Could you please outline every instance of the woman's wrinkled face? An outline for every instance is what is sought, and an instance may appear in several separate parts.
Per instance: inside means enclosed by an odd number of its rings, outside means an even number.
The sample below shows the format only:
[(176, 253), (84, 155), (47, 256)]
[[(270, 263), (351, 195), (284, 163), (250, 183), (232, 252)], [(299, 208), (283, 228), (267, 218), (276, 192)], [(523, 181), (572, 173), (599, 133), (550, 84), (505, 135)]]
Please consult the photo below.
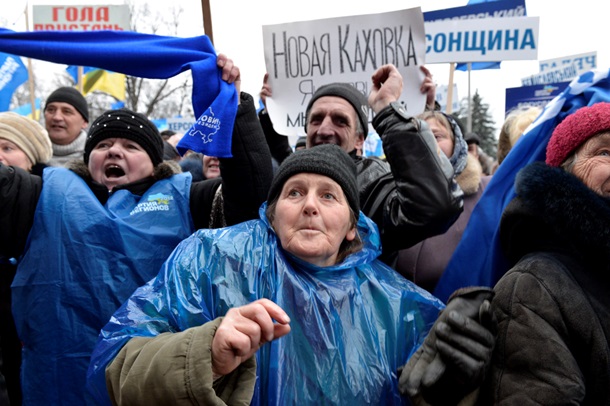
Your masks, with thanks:
[(116, 186), (133, 182), (140, 180), (153, 174), (154, 167), (149, 156), (141, 146), (134, 141), (123, 138), (109, 138), (101, 141), (94, 147), (90, 154), (88, 167), (93, 180), (106, 186), (108, 190), (112, 190)]
[(12, 142), (4, 138), (0, 138), (0, 161), (3, 165), (19, 167), (27, 171), (30, 171), (32, 167), (32, 163), (25, 153), (18, 146)]
[(356, 237), (356, 228), (350, 225), (350, 207), (340, 185), (330, 178), (322, 175), (307, 173), (302, 173), (293, 176), (287, 180), (283, 187), (276, 205), (275, 216), (272, 224), (284, 249), (300, 259), (321, 267), (335, 265), (340, 246), (344, 239), (351, 241)]
[(572, 170), (573, 174), (583, 181), (583, 183), (596, 193), (605, 197), (610, 197), (610, 131), (599, 134), (591, 138), (578, 148), (576, 152), (576, 158)]
[(454, 144), (452, 135), (449, 129), (445, 127), (435, 118), (431, 118), (426, 119), (426, 120), (434, 136), (439, 147), (443, 152), (448, 159), (453, 155)]

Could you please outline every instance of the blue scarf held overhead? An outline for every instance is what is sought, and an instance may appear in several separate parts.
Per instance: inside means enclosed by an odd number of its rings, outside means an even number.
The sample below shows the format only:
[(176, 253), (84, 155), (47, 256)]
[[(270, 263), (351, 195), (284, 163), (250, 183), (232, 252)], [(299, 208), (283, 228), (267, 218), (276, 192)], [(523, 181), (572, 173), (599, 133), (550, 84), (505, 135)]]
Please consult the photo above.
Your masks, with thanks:
[(182, 153), (189, 149), (212, 156), (223, 157), (231, 157), (231, 136), (237, 109), (237, 92), (235, 86), (222, 80), (222, 71), (216, 66), (217, 55), (207, 36), (182, 38), (118, 31), (92, 31), (88, 32), (54, 31), (17, 32), (0, 27), (0, 51), (12, 54), (61, 64), (87, 66), (91, 66), (132, 76), (154, 79), (167, 79), (187, 70), (191, 70), (193, 81), (192, 102), (197, 121), (178, 144), (178, 150)]

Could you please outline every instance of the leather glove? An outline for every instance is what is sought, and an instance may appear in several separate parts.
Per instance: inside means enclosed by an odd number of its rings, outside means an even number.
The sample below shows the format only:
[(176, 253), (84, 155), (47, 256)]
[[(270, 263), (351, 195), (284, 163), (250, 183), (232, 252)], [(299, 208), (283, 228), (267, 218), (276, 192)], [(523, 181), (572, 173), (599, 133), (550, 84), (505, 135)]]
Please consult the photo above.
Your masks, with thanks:
[(471, 287), (457, 290), (451, 297), (446, 307), (440, 314), (421, 346), (411, 357), (400, 374), (399, 389), (402, 394), (410, 397), (414, 405), (456, 405), (466, 396), (478, 388), (482, 382), (491, 360), (497, 327), (497, 323), (492, 311), (490, 301), (493, 297), (493, 290), (485, 287)]

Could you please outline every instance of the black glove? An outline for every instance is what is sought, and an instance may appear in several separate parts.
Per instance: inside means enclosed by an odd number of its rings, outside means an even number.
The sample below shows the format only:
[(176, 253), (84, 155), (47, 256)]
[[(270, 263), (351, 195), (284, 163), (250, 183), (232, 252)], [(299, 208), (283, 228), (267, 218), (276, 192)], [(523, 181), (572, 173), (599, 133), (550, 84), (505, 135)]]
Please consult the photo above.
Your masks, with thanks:
[(446, 307), (441, 313), (419, 349), (413, 354), (400, 374), (399, 387), (401, 394), (409, 396), (414, 404), (453, 405), (478, 388), (484, 378), (490, 362), (495, 342), (496, 321), (492, 311), (490, 301), (493, 296), (493, 290), (483, 287), (474, 287), (457, 290), (451, 297)]

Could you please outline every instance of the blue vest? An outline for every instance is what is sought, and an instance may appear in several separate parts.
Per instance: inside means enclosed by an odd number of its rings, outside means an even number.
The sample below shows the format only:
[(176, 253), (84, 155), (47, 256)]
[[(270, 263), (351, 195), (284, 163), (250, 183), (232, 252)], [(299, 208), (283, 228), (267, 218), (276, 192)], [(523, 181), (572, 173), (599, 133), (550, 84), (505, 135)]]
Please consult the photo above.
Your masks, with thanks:
[(86, 375), (90, 357), (100, 330), (132, 292), (157, 274), (161, 265), (179, 242), (193, 233), (194, 227), (189, 207), (191, 174), (178, 175), (157, 182), (141, 197), (126, 190), (115, 191), (103, 206), (81, 177), (64, 168), (46, 168), (43, 177), (43, 187), (26, 247), (12, 286), (14, 316), (18, 332), (23, 344), (22, 382), (25, 404), (82, 405), (88, 403), (85, 387)]

